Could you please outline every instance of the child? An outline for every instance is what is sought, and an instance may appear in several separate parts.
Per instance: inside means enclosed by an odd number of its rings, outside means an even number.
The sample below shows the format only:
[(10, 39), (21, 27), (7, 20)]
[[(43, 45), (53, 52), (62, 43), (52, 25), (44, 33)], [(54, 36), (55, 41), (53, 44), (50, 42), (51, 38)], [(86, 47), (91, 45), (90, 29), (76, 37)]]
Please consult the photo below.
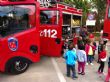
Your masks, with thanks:
[(93, 46), (93, 59), (94, 59), (96, 47), (95, 37), (93, 33), (92, 32), (89, 34), (89, 38)]
[(65, 39), (62, 44), (63, 44), (62, 52), (63, 58), (65, 53), (68, 49), (68, 41), (69, 43), (68, 38), (65, 38)]
[(68, 49), (68, 42), (69, 42), (67, 37), (64, 42), (65, 49)]
[(86, 45), (85, 49), (87, 56), (87, 61), (86, 65), (88, 65), (89, 61), (91, 65), (93, 65), (92, 60), (93, 62), (93, 52), (94, 46), (92, 45), (90, 40), (88, 40)]
[(110, 76), (110, 58), (109, 56), (108, 67), (108, 71), (107, 75), (105, 79), (105, 82), (109, 82)]
[(81, 36), (79, 36), (77, 44), (79, 46), (84, 46), (84, 43)]
[(70, 44), (68, 48), (68, 50), (65, 54), (64, 57), (66, 61), (67, 71), (67, 77), (70, 77), (70, 71), (72, 71), (73, 75), (72, 73), (72, 77), (73, 79), (77, 78), (75, 68), (75, 66), (77, 58), (76, 54), (73, 50), (73, 44)]
[(103, 46), (105, 45), (103, 45), (104, 43), (102, 39), (100, 42), (99, 40), (98, 51), (98, 59), (97, 63), (99, 63), (99, 55), (101, 51)]
[(87, 60), (86, 53), (84, 50), (84, 46), (79, 46), (79, 50), (77, 52), (78, 64), (78, 74), (85, 75), (85, 64)]
[(78, 36), (75, 32), (73, 35), (73, 42), (76, 48), (77, 48), (77, 46)]
[(104, 68), (106, 59), (107, 59), (106, 51), (105, 50), (105, 46), (103, 46), (101, 51), (99, 55), (100, 67), (99, 65), (98, 72), (99, 74), (103, 73)]
[(93, 43), (94, 41), (94, 34), (92, 33), (89, 34), (89, 38)]

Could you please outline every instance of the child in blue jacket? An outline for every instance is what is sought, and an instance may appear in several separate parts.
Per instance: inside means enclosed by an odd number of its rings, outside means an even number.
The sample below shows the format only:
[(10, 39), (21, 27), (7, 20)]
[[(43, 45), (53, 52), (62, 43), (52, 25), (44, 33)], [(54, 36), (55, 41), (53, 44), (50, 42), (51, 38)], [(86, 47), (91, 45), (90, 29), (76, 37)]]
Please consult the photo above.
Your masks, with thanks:
[(73, 44), (71, 44), (68, 46), (68, 50), (65, 54), (64, 57), (66, 61), (67, 73), (67, 77), (70, 77), (71, 73), (70, 75), (71, 70), (73, 74), (72, 73), (72, 77), (73, 79), (78, 78), (76, 75), (75, 66), (77, 58), (75, 51), (73, 51)]

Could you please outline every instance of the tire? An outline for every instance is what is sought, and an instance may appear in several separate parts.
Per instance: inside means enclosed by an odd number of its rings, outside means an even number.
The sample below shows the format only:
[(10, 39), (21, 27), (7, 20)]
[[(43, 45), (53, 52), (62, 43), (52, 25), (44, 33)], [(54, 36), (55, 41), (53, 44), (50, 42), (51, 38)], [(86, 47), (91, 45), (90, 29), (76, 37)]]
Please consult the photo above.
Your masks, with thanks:
[(13, 74), (20, 74), (24, 72), (28, 69), (30, 63), (24, 58), (16, 57), (18, 58), (14, 58), (8, 61), (6, 68), (7, 72)]

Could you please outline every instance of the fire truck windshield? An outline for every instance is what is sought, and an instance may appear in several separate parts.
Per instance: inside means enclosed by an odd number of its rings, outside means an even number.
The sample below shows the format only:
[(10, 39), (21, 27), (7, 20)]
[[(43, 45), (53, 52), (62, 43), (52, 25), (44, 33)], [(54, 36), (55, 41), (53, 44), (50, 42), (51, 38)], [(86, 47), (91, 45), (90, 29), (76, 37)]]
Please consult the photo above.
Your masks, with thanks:
[(35, 27), (35, 6), (33, 5), (11, 5), (9, 6), (0, 6), (0, 36), (3, 37), (8, 36), (8, 35), (23, 31), (24, 30), (26, 30), (32, 27)]

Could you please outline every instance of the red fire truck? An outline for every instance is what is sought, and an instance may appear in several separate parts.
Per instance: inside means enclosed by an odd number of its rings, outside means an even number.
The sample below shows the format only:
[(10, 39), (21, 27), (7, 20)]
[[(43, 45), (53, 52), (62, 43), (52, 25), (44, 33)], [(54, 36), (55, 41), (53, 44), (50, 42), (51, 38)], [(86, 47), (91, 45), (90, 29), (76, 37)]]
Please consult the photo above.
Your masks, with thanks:
[(110, 28), (109, 30), (110, 22), (110, 0), (107, 0), (106, 13), (104, 23), (103, 36), (103, 38), (106, 38), (110, 40)]
[[(48, 56), (61, 56), (62, 42), (62, 35), (63, 33), (62, 28), (67, 27), (75, 27), (72, 25), (74, 25), (72, 21), (78, 20), (81, 21), (82, 11), (75, 8), (58, 4), (55, 6), (54, 4), (53, 8), (48, 8), (40, 7), (40, 3), (34, 0), (0, 0), (0, 53), (0, 71), (3, 72), (8, 72), (16, 74), (18, 74), (22, 73), (27, 70), (27, 69), (31, 63), (40, 61), (40, 54)], [(77, 24), (76, 27), (77, 27), (81, 24)], [(67, 22), (65, 21), (68, 20)]]
[(68, 36), (70, 40), (73, 40), (71, 36), (69, 35), (71, 35), (80, 28), (81, 24), (82, 16), (82, 11), (81, 9), (77, 9), (66, 4), (58, 3), (56, 3), (56, 4), (51, 7), (53, 8), (47, 8), (41, 7), (40, 10), (40, 25), (41, 35), (40, 33), (41, 38), (40, 42), (41, 42), (40, 46), (41, 48), (40, 50), (41, 54), (49, 56), (61, 56), (62, 46), (63, 39), (67, 36)]

